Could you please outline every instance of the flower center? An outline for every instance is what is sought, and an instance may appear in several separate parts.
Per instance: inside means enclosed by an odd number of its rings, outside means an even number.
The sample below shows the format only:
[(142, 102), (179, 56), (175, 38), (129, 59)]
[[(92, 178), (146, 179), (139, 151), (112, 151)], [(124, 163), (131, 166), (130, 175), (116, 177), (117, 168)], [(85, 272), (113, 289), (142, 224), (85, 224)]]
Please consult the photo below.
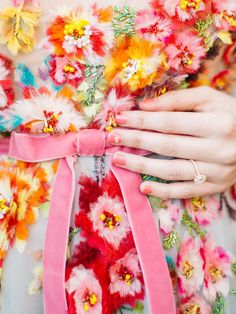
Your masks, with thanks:
[(72, 73), (73, 75), (76, 71), (76, 68), (69, 63), (68, 64), (64, 66), (63, 71), (63, 72), (67, 74), (68, 73)]
[(186, 279), (190, 279), (192, 277), (194, 268), (191, 263), (190, 261), (186, 261), (183, 266), (183, 270), (182, 273)]
[(124, 73), (124, 78), (127, 80), (132, 79), (130, 78), (139, 79), (139, 77), (138, 73), (140, 70), (141, 64), (140, 66), (140, 61), (132, 59), (129, 59), (128, 62), (125, 62), (122, 64)]
[(200, 9), (200, 5), (202, 1), (203, 0), (180, 0), (180, 6), (182, 10), (188, 10), (186, 11), (194, 10), (198, 11)]
[(5, 198), (1, 193), (0, 195), (0, 220), (4, 219), (4, 218), (8, 211), (10, 211), (10, 210), (15, 208), (16, 207), (16, 203), (12, 200), (10, 201)]
[(118, 272), (120, 280), (124, 281), (129, 287), (133, 282), (134, 280), (134, 276), (128, 269), (128, 268), (122, 265), (121, 266)]
[(87, 312), (91, 309), (90, 308), (95, 306), (98, 301), (98, 299), (95, 293), (90, 291), (86, 290), (83, 297), (84, 310)]
[(65, 41), (69, 43), (69, 45), (73, 45), (78, 47), (79, 48), (86, 47), (90, 42), (90, 37), (92, 34), (91, 26), (87, 20), (78, 20), (80, 21), (75, 20), (77, 21), (73, 21), (70, 23), (65, 25), (64, 32), (65, 38), (64, 36)]
[(164, 30), (159, 28), (159, 23), (155, 23), (144, 29), (144, 32), (147, 33), (155, 34), (155, 35), (161, 32), (164, 32), (162, 31)]
[(45, 111), (44, 112), (44, 118), (45, 116), (44, 123), (44, 127), (43, 132), (46, 133), (53, 135), (51, 134), (57, 133), (57, 125), (59, 121), (59, 117), (64, 113), (60, 112), (57, 114), (55, 114), (52, 110), (51, 112)]
[(188, 306), (184, 311), (183, 314), (198, 314), (202, 313), (200, 311), (200, 307), (197, 305), (192, 305)]
[(232, 12), (228, 11), (225, 10), (221, 15), (221, 17), (225, 19), (231, 26), (236, 27), (236, 18), (234, 14)]
[(122, 217), (118, 215), (105, 211), (100, 215), (100, 220), (103, 222), (104, 226), (112, 230), (116, 227), (120, 225), (120, 220), (121, 222)]
[(219, 280), (224, 277), (224, 275), (221, 269), (220, 268), (213, 265), (209, 267), (209, 272), (213, 283), (215, 283)]
[(196, 212), (201, 211), (205, 211), (207, 210), (206, 206), (205, 201), (203, 198), (199, 197), (193, 197), (191, 201), (194, 207), (194, 211)]
[(176, 56), (181, 59), (182, 66), (188, 66), (192, 65), (194, 57), (195, 57), (195, 55), (189, 52), (185, 46), (184, 50), (183, 47), (179, 46), (178, 48), (182, 51)]
[(112, 111), (113, 112), (108, 112), (107, 119), (106, 118), (107, 123), (106, 127), (106, 131), (111, 132), (113, 129), (114, 128), (118, 126), (118, 125), (115, 119), (114, 112)]

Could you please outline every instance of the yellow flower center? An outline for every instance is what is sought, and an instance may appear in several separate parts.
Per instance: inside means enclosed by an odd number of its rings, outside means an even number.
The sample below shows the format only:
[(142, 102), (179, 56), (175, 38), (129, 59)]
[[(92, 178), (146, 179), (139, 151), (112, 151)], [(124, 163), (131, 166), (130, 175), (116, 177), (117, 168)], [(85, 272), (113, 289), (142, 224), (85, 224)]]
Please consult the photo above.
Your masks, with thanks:
[(62, 112), (60, 112), (57, 114), (56, 114), (53, 112), (44, 111), (44, 117), (45, 117), (44, 121), (44, 125), (43, 132), (51, 135), (57, 133), (57, 125), (59, 121), (59, 118), (62, 114)]
[(184, 314), (198, 314), (202, 313), (200, 311), (200, 307), (198, 305), (194, 304), (195, 305), (191, 305), (186, 308), (183, 313)]
[(186, 10), (191, 10), (193, 9), (197, 11), (200, 9), (200, 5), (202, 1), (203, 0), (180, 0), (180, 5), (181, 9), (185, 11)]
[(130, 285), (132, 284), (134, 280), (134, 276), (128, 269), (128, 268), (122, 265), (121, 266), (118, 272), (120, 280), (124, 281), (128, 286), (132, 286)]
[(76, 38), (82, 37), (84, 35), (86, 27), (87, 25), (88, 27), (89, 23), (87, 20), (75, 20), (73, 21), (72, 21), (68, 24), (65, 25), (64, 31), (64, 35), (71, 35)]
[(205, 201), (203, 198), (199, 197), (193, 197), (191, 201), (194, 207), (194, 211), (196, 212), (201, 211), (205, 211), (207, 210), (206, 206)]
[(236, 27), (236, 19), (235, 15), (231, 12), (227, 11), (224, 11), (221, 15), (221, 17), (225, 19), (231, 26)]
[(118, 215), (105, 211), (100, 215), (100, 220), (103, 222), (104, 226), (112, 230), (116, 227), (120, 225), (120, 222), (122, 218), (120, 215)]
[(75, 73), (76, 72), (76, 68), (69, 64), (68, 64), (64, 66), (63, 71), (66, 73)]
[(215, 283), (219, 280), (224, 277), (224, 275), (221, 269), (220, 268), (213, 265), (209, 267), (209, 272), (213, 283)]
[(12, 209), (16, 209), (16, 203), (12, 200), (10, 201), (5, 198), (1, 195), (0, 196), (0, 219), (3, 219), (9, 210), (10, 211)]
[(108, 117), (107, 122), (106, 131), (111, 132), (113, 129), (114, 128), (118, 126), (118, 125), (116, 121), (114, 116), (112, 115)]
[(183, 266), (183, 270), (182, 273), (186, 279), (190, 279), (192, 277), (194, 268), (191, 263), (190, 261), (186, 261)]
[(98, 301), (98, 299), (95, 293), (93, 292), (86, 291), (83, 298), (84, 309), (87, 313), (91, 308), (92, 307), (94, 307)]

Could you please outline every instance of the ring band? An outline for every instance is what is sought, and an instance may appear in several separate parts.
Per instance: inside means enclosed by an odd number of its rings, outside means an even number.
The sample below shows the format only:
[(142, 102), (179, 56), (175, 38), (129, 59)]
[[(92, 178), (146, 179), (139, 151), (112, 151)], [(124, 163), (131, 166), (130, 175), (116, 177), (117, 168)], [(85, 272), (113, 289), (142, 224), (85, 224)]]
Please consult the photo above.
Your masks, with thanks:
[(196, 185), (198, 185), (202, 184), (206, 182), (207, 178), (206, 176), (200, 173), (196, 162), (194, 160), (190, 160), (192, 163), (195, 169), (196, 173), (196, 174), (193, 180)]

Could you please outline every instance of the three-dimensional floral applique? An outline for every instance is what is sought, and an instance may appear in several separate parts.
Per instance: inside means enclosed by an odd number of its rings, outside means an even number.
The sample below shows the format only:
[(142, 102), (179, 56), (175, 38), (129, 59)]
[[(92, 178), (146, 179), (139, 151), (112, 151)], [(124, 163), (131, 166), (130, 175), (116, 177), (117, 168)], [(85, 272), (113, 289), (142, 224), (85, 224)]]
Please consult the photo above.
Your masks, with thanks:
[(180, 304), (177, 310), (177, 314), (210, 314), (211, 312), (211, 308), (209, 304), (199, 295), (195, 295), (190, 297), (181, 299)]
[(216, 14), (215, 19), (215, 24), (217, 28), (225, 30), (230, 30), (235, 31), (236, 29), (236, 5), (235, 1), (228, 0), (222, 1), (217, 0), (213, 0), (213, 12)]
[(23, 1), (19, 6), (10, 7), (0, 10), (0, 27), (1, 31), (0, 36), (0, 43), (6, 45), (12, 54), (16, 55), (20, 52), (27, 53), (31, 52), (35, 44), (36, 40), (36, 34), (39, 23), (40, 14), (40, 10), (37, 8), (32, 8), (25, 5)]
[(0, 109), (4, 109), (13, 103), (15, 95), (14, 96), (13, 81), (13, 73), (12, 64), (11, 60), (6, 57), (5, 56), (0, 54)]

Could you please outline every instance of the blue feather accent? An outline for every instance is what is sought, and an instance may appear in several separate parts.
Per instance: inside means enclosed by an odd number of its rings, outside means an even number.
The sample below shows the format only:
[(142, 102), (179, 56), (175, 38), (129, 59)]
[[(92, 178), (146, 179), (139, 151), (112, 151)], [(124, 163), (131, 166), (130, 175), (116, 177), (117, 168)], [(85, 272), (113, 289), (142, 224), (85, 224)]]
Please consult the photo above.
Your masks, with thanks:
[(17, 65), (16, 71), (16, 75), (17, 81), (18, 81), (22, 84), (27, 87), (34, 87), (36, 86), (35, 77), (29, 68), (24, 64), (21, 63)]
[(5, 111), (0, 112), (0, 132), (7, 132), (11, 131), (16, 128), (22, 123), (23, 119), (19, 116), (15, 114), (11, 111), (7, 110), (3, 110)]

